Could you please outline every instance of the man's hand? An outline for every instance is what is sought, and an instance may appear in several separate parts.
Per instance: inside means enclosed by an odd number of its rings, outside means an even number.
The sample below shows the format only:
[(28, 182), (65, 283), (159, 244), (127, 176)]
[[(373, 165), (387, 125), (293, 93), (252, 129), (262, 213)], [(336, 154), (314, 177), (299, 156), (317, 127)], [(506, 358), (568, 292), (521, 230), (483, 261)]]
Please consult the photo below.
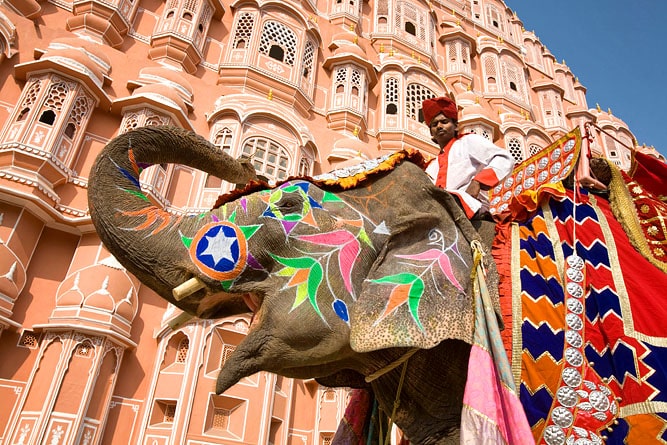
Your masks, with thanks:
[(479, 194), (481, 190), (481, 185), (478, 181), (474, 180), (472, 180), (470, 184), (466, 189), (466, 193), (473, 197), (477, 197)]

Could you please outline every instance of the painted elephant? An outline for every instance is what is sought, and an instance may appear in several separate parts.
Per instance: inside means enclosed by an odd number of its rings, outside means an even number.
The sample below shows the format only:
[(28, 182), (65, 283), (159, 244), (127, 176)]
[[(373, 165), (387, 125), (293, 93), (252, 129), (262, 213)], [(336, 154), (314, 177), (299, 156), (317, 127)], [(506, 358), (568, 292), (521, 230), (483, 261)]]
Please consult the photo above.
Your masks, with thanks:
[[(334, 385), (372, 388), (386, 413), (392, 410), (401, 370), (391, 366), (407, 354), (412, 354), (394, 421), (414, 443), (439, 443), (457, 432), (461, 414), (463, 393), (473, 329), (473, 305), (471, 299), (472, 242), (480, 236), (450, 195), (432, 184), (419, 164), (424, 160), (416, 153), (411, 163), (403, 152), (365, 163), (367, 171), (346, 182), (296, 179), (272, 188), (255, 181), (242, 193), (233, 193), (217, 209), (195, 216), (176, 216), (151, 204), (141, 191), (138, 176), (144, 164), (175, 163), (189, 165), (237, 184), (254, 178), (253, 172), (199, 136), (173, 127), (145, 127), (117, 136), (99, 154), (88, 181), (91, 218), (104, 244), (130, 272), (168, 301), (199, 318), (215, 318), (253, 311), (251, 330), (220, 372), (216, 389), (219, 394), (246, 376), (264, 370), (294, 378), (317, 378)], [(204, 287), (177, 301), (172, 289), (196, 276)], [(483, 260), (492, 289), (496, 289), (494, 262), (485, 254)], [(379, 376), (368, 385), (363, 379), (372, 374)]]

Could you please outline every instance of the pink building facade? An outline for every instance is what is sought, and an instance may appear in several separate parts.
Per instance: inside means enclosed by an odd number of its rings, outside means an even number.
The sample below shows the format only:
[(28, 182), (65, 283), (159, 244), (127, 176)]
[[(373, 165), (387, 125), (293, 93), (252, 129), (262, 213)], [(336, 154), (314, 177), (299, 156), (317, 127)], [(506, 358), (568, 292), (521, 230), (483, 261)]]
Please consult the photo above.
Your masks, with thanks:
[[(509, 150), (519, 163), (577, 125), (595, 124), (592, 151), (626, 169), (630, 164), (630, 149), (638, 145), (628, 126), (609, 111), (587, 106), (586, 89), (564, 63), (559, 63), (533, 32), (526, 31), (517, 15), (502, 0), (234, 0), (6, 0), (0, 6), (0, 402), (0, 444), (190, 444), (330, 444), (350, 393), (263, 372), (243, 380), (222, 396), (213, 393), (218, 370), (248, 330), (250, 318), (244, 316), (220, 320), (188, 320), (129, 274), (101, 245), (88, 216), (87, 177), (96, 155), (113, 136), (140, 126), (169, 124), (196, 131), (233, 156), (252, 155), (256, 170), (273, 181), (300, 174), (312, 175), (408, 147), (432, 156), (438, 152), (421, 117), (421, 102), (428, 97), (451, 95), (461, 107), (460, 129), (485, 136)], [(141, 178), (145, 192), (175, 214), (192, 214), (211, 207), (230, 186), (187, 167), (157, 164), (145, 170)], [(659, 156), (654, 148), (636, 147)]]

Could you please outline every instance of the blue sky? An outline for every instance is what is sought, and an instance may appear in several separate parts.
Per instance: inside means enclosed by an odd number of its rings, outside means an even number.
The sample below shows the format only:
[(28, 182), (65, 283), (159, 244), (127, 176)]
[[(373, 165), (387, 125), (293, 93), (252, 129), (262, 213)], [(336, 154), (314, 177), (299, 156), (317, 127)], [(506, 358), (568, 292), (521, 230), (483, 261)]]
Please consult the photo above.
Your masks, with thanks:
[(516, 13), (526, 29), (534, 31), (540, 40), (559, 61), (565, 60), (572, 72), (587, 89), (586, 95), (589, 108), (594, 108), (598, 102), (604, 110), (611, 109), (612, 114), (626, 122), (640, 144), (652, 145), (667, 157), (667, 124), (665, 120), (667, 103), (667, 24), (667, 0), (635, 0), (631, 2), (615, 0), (505, 0), (506, 5)]

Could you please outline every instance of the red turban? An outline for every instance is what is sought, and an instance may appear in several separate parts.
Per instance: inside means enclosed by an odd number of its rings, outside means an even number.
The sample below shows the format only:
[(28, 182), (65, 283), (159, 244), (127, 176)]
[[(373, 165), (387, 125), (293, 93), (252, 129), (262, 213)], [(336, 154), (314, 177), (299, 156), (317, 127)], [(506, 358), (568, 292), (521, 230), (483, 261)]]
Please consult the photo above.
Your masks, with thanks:
[(424, 119), (426, 124), (429, 125), (434, 117), (441, 113), (445, 116), (456, 121), (458, 118), (458, 110), (455, 101), (447, 97), (439, 97), (436, 98), (424, 100), (422, 104), (422, 110)]

